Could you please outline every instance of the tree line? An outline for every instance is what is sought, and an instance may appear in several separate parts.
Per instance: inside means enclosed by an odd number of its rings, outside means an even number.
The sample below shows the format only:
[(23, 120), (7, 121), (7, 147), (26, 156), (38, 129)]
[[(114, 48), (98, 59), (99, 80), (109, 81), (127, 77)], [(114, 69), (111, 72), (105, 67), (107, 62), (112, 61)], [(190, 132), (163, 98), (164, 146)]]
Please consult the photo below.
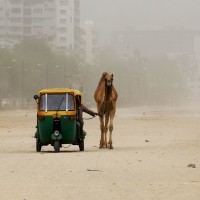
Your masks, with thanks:
[(114, 74), (114, 83), (119, 95), (119, 102), (120, 106), (149, 105), (174, 105), (185, 101), (190, 93), (186, 85), (188, 69), (191, 61), (186, 62), (184, 57), (173, 59), (165, 56), (154, 58), (146, 58), (139, 54), (129, 56), (123, 59), (113, 49), (109, 48), (99, 51), (98, 63), (94, 66), (87, 65), (72, 54), (66, 55), (59, 53), (55, 53), (44, 41), (32, 38), (21, 41), (12, 50), (0, 48), (0, 77), (1, 81), (0, 88), (0, 99), (32, 99), (33, 94), (36, 94), (40, 89), (56, 87), (71, 87), (82, 90), (85, 101), (94, 104), (93, 94), (96, 88), (102, 73), (106, 71)]

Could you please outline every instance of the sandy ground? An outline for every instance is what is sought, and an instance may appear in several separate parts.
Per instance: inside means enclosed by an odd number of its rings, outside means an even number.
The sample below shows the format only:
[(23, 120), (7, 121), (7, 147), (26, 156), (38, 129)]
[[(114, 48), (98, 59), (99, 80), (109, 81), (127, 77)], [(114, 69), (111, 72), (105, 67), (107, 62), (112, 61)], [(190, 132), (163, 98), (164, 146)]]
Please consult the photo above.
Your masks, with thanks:
[[(85, 121), (85, 128), (88, 133), (85, 142), (85, 152), (79, 152), (78, 146), (64, 146), (59, 153), (54, 153), (53, 146), (43, 147), (41, 153), (35, 152), (35, 140), (33, 137), (35, 131), (36, 119), (35, 111), (20, 111), (10, 112), (0, 111), (0, 200), (49, 200), (53, 199), (62, 200), (95, 200), (99, 199), (110, 200), (194, 200), (200, 200), (200, 116), (198, 111), (193, 112), (183, 111), (171, 111), (167, 109), (162, 111), (157, 110), (153, 111), (144, 108), (142, 109), (119, 109), (114, 122), (113, 142), (114, 150), (102, 149), (98, 149), (100, 135), (98, 118), (91, 120)], [(196, 168), (188, 167), (189, 164), (195, 164)]]

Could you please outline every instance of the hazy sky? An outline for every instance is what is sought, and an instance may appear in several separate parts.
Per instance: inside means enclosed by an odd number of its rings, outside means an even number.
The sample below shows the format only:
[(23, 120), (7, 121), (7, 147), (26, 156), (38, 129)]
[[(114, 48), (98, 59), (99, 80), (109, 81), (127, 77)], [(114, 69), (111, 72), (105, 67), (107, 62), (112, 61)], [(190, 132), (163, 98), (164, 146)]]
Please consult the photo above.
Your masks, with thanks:
[(183, 27), (187, 28), (200, 29), (200, 0), (80, 0), (81, 6), (81, 21), (90, 19), (94, 21), (97, 27), (100, 32), (108, 33), (112, 30), (118, 30), (125, 29), (128, 27), (133, 27), (137, 29), (156, 28), (160, 28), (172, 26)]

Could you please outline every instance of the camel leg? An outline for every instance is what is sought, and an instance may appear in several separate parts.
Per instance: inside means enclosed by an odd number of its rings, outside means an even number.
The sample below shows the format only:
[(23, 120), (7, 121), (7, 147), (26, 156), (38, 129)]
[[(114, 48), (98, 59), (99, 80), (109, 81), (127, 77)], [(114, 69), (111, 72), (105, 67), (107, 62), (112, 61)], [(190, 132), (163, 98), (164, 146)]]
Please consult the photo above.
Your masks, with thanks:
[(104, 138), (105, 140), (104, 134), (105, 136), (104, 132), (105, 134), (104, 129), (104, 117), (99, 117), (100, 121), (100, 126), (101, 134), (100, 143), (99, 147), (100, 149), (104, 147), (103, 146), (105, 142)]
[(107, 138), (108, 126), (109, 118), (109, 114), (106, 114), (105, 119), (105, 124), (104, 128), (105, 134), (104, 133), (105, 138), (104, 143), (105, 141), (104, 145), (104, 148), (107, 148)]
[(113, 149), (112, 140), (113, 125), (113, 121), (115, 113), (115, 111), (113, 111), (110, 113), (110, 117), (109, 132), (109, 138), (108, 145), (107, 145), (109, 149)]

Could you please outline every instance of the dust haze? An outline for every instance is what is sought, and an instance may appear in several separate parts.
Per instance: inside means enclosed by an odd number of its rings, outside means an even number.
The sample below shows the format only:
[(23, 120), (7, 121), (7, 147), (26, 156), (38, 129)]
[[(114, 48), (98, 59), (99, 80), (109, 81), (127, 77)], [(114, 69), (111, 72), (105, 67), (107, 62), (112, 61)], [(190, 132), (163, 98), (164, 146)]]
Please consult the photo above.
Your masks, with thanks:
[[(200, 0), (0, 0), (0, 155), (0, 199), (55, 200), (55, 199), (84, 200), (112, 199), (119, 200), (141, 199), (146, 200), (164, 199), (171, 200), (198, 200), (200, 196), (200, 161), (199, 157), (200, 147), (199, 131), (200, 127), (199, 119), (200, 113), (200, 21)], [(91, 119), (84, 115), (84, 129), (87, 133), (85, 143), (85, 152), (80, 152), (77, 145), (64, 145), (60, 153), (54, 153), (52, 145), (42, 146), (41, 152), (36, 152), (38, 148), (38, 138), (33, 138), (40, 132), (39, 121), (43, 124), (45, 117), (41, 116), (37, 118), (36, 104), (33, 95), (37, 94), (39, 90), (49, 88), (72, 88), (79, 89), (83, 94), (83, 102), (85, 106), (96, 112), (96, 107), (93, 96), (101, 75), (105, 71), (114, 74), (114, 85), (118, 93), (117, 110), (114, 120), (114, 125), (107, 128), (108, 132), (113, 129), (112, 138), (114, 149), (99, 149), (99, 144), (102, 127), (98, 118)], [(47, 129), (60, 124), (56, 118), (51, 126), (50, 116), (47, 121), (48, 125)], [(63, 116), (67, 121), (74, 120), (74, 116)], [(75, 120), (69, 127), (75, 126)]]
[[(80, 0), (79, 9), (79, 25), (78, 38), (77, 49), (67, 50), (67, 52), (58, 51), (52, 48), (52, 43), (42, 37), (26, 37), (22, 40), (11, 47), (3, 45), (10, 37), (1, 37), (0, 62), (0, 70), (1, 84), (0, 89), (1, 109), (25, 107), (32, 107), (34, 104), (32, 97), (39, 90), (44, 88), (59, 87), (71, 87), (79, 89), (83, 92), (84, 98), (84, 102), (90, 106), (94, 106), (93, 94), (96, 88), (102, 73), (106, 71), (114, 74), (114, 85), (118, 92), (119, 96), (118, 107), (137, 106), (166, 106), (199, 105), (200, 85), (199, 65), (200, 57), (200, 26), (199, 22), (200, 16), (199, 8), (200, 4), (199, 0), (175, 0), (171, 1), (159, 0)], [(91, 38), (87, 40), (87, 30), (90, 30)], [(5, 25), (9, 28), (9, 24)]]

